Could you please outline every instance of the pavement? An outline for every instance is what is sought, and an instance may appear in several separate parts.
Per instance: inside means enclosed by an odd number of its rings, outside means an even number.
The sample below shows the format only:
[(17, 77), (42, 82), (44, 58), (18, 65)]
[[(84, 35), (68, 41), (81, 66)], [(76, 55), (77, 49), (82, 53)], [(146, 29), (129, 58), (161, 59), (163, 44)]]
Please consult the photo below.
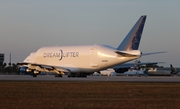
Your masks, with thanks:
[(175, 82), (180, 83), (180, 77), (178, 76), (146, 76), (148, 77), (140, 76), (142, 77), (134, 76), (87, 76), (86, 78), (84, 77), (69, 77), (65, 76), (61, 77), (54, 77), (54, 75), (38, 75), (37, 77), (33, 77), (29, 75), (0, 75), (0, 81), (111, 81), (128, 82)]

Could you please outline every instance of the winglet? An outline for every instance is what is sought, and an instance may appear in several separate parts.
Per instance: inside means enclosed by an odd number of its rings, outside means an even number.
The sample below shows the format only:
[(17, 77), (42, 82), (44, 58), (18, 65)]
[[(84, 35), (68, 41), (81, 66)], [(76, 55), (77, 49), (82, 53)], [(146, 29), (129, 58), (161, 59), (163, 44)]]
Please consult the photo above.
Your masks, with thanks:
[(146, 15), (142, 16), (139, 18), (139, 19), (127, 35), (120, 45), (118, 46), (117, 50), (121, 50), (125, 51), (132, 50), (138, 50), (142, 34), (144, 26), (146, 19)]

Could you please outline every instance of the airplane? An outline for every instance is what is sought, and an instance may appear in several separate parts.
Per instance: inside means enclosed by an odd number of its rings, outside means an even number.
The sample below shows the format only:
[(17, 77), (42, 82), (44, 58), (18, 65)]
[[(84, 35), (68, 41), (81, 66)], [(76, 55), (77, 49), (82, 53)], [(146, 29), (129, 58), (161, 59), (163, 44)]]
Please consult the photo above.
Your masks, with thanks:
[(53, 72), (55, 73), (55, 77), (62, 77), (62, 75), (68, 75), (68, 77), (86, 77), (86, 76), (102, 70), (105, 70), (114, 66), (121, 64), (140, 58), (142, 54), (142, 52), (138, 49), (144, 26), (146, 19), (146, 15), (142, 15), (144, 16), (141, 16), (122, 42), (117, 48), (112, 47), (108, 45), (95, 45), (73, 46), (57, 46), (43, 47), (39, 49), (35, 52), (30, 53), (30, 55), (22, 62), (21, 62), (17, 64), (21, 67), (19, 71), (23, 74), (29, 74), (35, 77), (42, 72)]
[(110, 68), (106, 69), (108, 70), (103, 70), (99, 72), (95, 72), (94, 71), (93, 76), (115, 76), (114, 73), (115, 73), (114, 69)]
[(170, 64), (171, 72), (170, 72), (172, 76), (179, 75), (178, 73), (180, 72), (180, 69), (176, 68), (174, 68), (172, 64)]
[(142, 70), (137, 70), (132, 68), (132, 70), (130, 67), (130, 69), (122, 74), (125, 76), (143, 76), (147, 77), (148, 75), (147, 76), (148, 69)]
[[(176, 68), (173, 67), (171, 63), (170, 66), (171, 67), (153, 67), (147, 68), (148, 70), (149, 69), (147, 73), (149, 74), (147, 75), (154, 76), (174, 76), (179, 75), (180, 69)], [(145, 68), (143, 68), (145, 69), (147, 69)]]
[(143, 65), (148, 66), (153, 66), (159, 63), (165, 63), (163, 62), (140, 62), (140, 60), (137, 60), (133, 63), (126, 63), (118, 65), (112, 68), (108, 68), (107, 70), (103, 70), (99, 72), (95, 72), (94, 71), (93, 76), (123, 76), (125, 72), (125, 76), (128, 72), (135, 72), (136, 74), (137, 75), (136, 71), (137, 72), (142, 75), (148, 75), (146, 74), (141, 74), (146, 72), (144, 71), (146, 70), (141, 70), (141, 67), (145, 66)]
[[(114, 69), (116, 73), (123, 73), (127, 71), (131, 68), (134, 67), (138, 70), (142, 67), (141, 66), (147, 65), (145, 66), (151, 66), (155, 65), (159, 63), (165, 63), (163, 62), (140, 62), (140, 60), (136, 60), (135, 63), (126, 63), (115, 66), (112, 68)], [(161, 53), (163, 53), (162, 51)]]

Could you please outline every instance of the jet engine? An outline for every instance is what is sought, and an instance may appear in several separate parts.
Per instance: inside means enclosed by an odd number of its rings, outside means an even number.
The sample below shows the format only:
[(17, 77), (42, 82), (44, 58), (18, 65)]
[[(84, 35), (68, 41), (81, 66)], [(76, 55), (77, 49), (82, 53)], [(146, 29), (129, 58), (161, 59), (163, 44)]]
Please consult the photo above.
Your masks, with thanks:
[(20, 73), (25, 74), (29, 74), (33, 71), (27, 67), (21, 67), (20, 69)]

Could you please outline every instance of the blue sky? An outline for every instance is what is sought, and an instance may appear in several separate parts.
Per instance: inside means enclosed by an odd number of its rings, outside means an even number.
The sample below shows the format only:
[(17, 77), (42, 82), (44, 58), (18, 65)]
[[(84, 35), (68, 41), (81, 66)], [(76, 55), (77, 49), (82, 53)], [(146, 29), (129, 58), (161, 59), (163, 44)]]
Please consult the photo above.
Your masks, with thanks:
[(9, 54), (12, 53), (12, 62), (16, 63), (24, 60), (31, 52), (35, 52), (39, 48), (44, 46), (65, 45), (106, 44), (114, 47), (118, 46), (141, 15), (147, 15), (146, 23), (144, 29), (143, 34), (140, 45), (140, 50), (145, 53), (149, 52), (164, 51), (168, 51), (167, 53), (161, 54), (142, 57), (140, 59), (141, 61), (148, 62), (146, 61), (152, 62), (157, 61), (166, 63), (159, 65), (168, 66), (171, 64), (179, 68), (180, 64), (180, 52), (179, 48), (180, 44), (180, 1), (178, 0), (117, 0), (1, 0), (0, 3), (0, 52), (5, 54), (5, 62), (9, 62)]

